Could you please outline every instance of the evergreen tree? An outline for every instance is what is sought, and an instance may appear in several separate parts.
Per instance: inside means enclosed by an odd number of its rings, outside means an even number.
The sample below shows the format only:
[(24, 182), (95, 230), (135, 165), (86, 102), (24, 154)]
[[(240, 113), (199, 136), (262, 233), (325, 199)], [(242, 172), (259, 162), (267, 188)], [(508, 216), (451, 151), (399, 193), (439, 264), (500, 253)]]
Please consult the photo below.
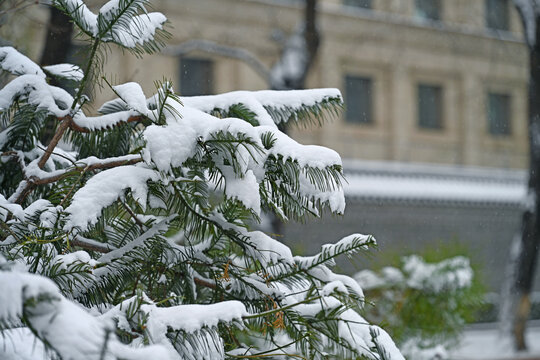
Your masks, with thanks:
[[(85, 90), (99, 78), (108, 46), (118, 46), (139, 56), (159, 50), (167, 36), (165, 15), (147, 11), (149, 4), (144, 0), (110, 0), (95, 14), (80, 0), (55, 0), (53, 4), (70, 17), (91, 48), (85, 68), (64, 64), (41, 67), (11, 47), (0, 47), (0, 68), (14, 77), (0, 92), (1, 121), (6, 130), (0, 133), (0, 326), (4, 354), (44, 351), (46, 358), (77, 359), (116, 359), (329, 358), (404, 359), (387, 334), (381, 328), (368, 324), (358, 313), (365, 301), (361, 288), (352, 278), (331, 271), (336, 256), (349, 256), (374, 244), (373, 237), (353, 234), (309, 257), (293, 256), (289, 247), (254, 228), (262, 211), (271, 211), (284, 220), (318, 216), (325, 212), (340, 213), (344, 210), (341, 161), (337, 153), (322, 147), (301, 145), (278, 130), (277, 124), (288, 122), (302, 124), (319, 123), (341, 108), (341, 95), (334, 89), (279, 92), (275, 91), (240, 92), (204, 97), (182, 98), (174, 94), (168, 81), (156, 83), (157, 93), (147, 99), (138, 83), (111, 86), (118, 97), (102, 105), (96, 117), (85, 114)], [(58, 120), (54, 135), (46, 147), (39, 140), (49, 117)], [(49, 82), (58, 77), (77, 84), (75, 96)]]

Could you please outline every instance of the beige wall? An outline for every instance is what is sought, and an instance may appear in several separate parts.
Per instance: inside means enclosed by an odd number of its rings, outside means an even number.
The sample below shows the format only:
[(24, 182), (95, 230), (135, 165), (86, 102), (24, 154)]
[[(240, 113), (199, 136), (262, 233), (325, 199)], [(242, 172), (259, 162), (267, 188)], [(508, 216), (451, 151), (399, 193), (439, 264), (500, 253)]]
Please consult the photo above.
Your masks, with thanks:
[[(343, 78), (346, 74), (368, 76), (373, 79), (373, 105), (374, 123), (365, 125), (348, 124), (342, 117), (316, 130), (293, 130), (292, 135), (302, 142), (322, 144), (334, 148), (345, 157), (368, 159), (450, 163), (511, 168), (527, 167), (526, 114), (527, 51), (522, 41), (519, 19), (515, 10), (511, 8), (511, 32), (493, 32), (485, 29), (484, 0), (443, 0), (442, 21), (426, 22), (414, 17), (414, 0), (373, 0), (374, 12), (343, 6), (340, 0), (321, 0), (319, 23), (323, 38), (317, 60), (308, 80), (308, 87), (336, 87), (344, 90)], [(303, 13), (298, 1), (274, 0), (155, 0), (154, 8), (165, 13), (170, 20), (172, 37), (171, 45), (198, 38), (247, 49), (269, 66), (278, 58), (282, 46), (272, 39), (272, 34), (281, 33), (288, 35), (299, 23)], [(179, 77), (179, 58), (172, 56), (159, 55), (138, 59), (114, 49), (108, 59), (107, 74), (116, 74), (117, 82), (138, 81), (149, 95), (153, 90), (153, 81), (165, 77), (177, 84)], [(215, 60), (215, 91), (220, 92), (242, 89), (254, 90), (267, 88), (267, 82), (242, 62), (201, 53), (191, 55)], [(416, 88), (419, 82), (435, 83), (443, 87), (443, 128), (439, 130), (420, 129), (417, 125), (417, 109)], [(494, 137), (488, 133), (486, 115), (486, 95), (488, 91), (503, 91), (511, 96), (511, 135)], [(27, 38), (26, 47), (35, 59), (39, 53), (42, 27), (37, 26), (37, 31), (29, 35), (28, 26), (16, 31), (18, 43)], [(98, 103), (112, 97), (111, 91), (106, 91), (96, 95)], [(30, 15), (44, 24), (45, 12), (37, 10)]]

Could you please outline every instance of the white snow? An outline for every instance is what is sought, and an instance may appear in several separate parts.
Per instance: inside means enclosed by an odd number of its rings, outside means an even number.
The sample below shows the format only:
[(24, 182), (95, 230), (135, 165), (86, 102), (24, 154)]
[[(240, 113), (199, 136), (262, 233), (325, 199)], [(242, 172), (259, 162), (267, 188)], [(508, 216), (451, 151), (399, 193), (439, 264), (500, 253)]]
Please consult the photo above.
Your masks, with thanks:
[[(57, 287), (50, 279), (36, 275), (30, 274), (0, 271), (0, 319), (4, 322), (17, 322), (22, 315), (24, 305), (26, 320), (36, 332), (42, 338), (66, 360), (94, 360), (103, 359), (102, 353), (105, 342), (107, 342), (106, 359), (110, 359), (117, 356), (134, 360), (143, 359), (151, 354), (161, 359), (169, 359), (168, 353), (162, 347), (148, 347), (144, 349), (131, 349), (117, 340), (114, 331), (114, 325), (110, 322), (106, 322), (91, 315), (81, 307), (61, 296)], [(29, 301), (31, 298), (36, 300), (34, 305)]]
[(469, 259), (461, 256), (450, 258), (434, 264), (427, 263), (419, 256), (413, 255), (404, 258), (403, 271), (408, 275), (407, 284), (412, 288), (430, 290), (436, 293), (446, 290), (445, 291), (465, 288), (470, 286), (473, 278), (473, 272), (470, 266)]
[[(351, 254), (359, 250), (350, 250), (355, 242), (361, 248), (367, 248), (368, 245), (374, 245), (376, 242), (374, 238), (368, 235), (358, 234), (351, 234), (334, 243), (326, 244), (322, 245), (321, 249), (321, 253), (313, 256), (295, 256), (294, 259), (300, 268), (307, 269), (316, 265), (325, 263), (332, 266), (334, 263), (333, 258), (337, 254), (345, 252)], [(326, 258), (330, 258), (329, 260), (325, 260)]]
[(287, 84), (287, 81), (292, 82), (295, 86), (300, 81), (306, 70), (309, 57), (307, 51), (307, 47), (304, 35), (303, 27), (298, 29), (288, 38), (281, 56), (278, 62), (273, 67), (271, 71), (270, 80), (273, 88), (283, 89), (292, 86)]
[[(10, 107), (14, 99), (18, 96), (26, 99), (29, 103), (34, 105), (39, 109), (48, 110), (50, 114), (60, 117), (66, 116), (73, 101), (71, 95), (64, 90), (60, 88), (52, 86), (46, 83), (45, 78), (38, 75), (21, 75), (13, 80), (0, 90), (0, 110), (4, 110)], [(62, 107), (59, 107), (59, 102)]]
[(362, 289), (360, 285), (351, 277), (346, 275), (341, 274), (337, 274), (331, 271), (328, 267), (322, 265), (311, 269), (307, 271), (310, 275), (324, 282), (332, 282), (339, 281), (350, 290), (356, 294), (360, 298), (364, 298), (364, 294)]
[(3, 331), (0, 337), (0, 355), (3, 360), (48, 360), (49, 358), (43, 342), (38, 338), (26, 327), (19, 327), (21, 328), (8, 329)]
[(348, 291), (344, 284), (340, 281), (333, 281), (331, 282), (330, 282), (324, 286), (323, 287), (321, 292), (322, 296), (329, 296), (334, 292), (340, 292), (348, 295)]
[(344, 186), (345, 196), (381, 199), (400, 199), (450, 201), (497, 203), (522, 203), (526, 197), (526, 186), (485, 181), (465, 181), (457, 179), (439, 179), (426, 177), (412, 178), (395, 176), (375, 175), (366, 174), (362, 175), (355, 174), (346, 176), (347, 182)]
[(82, 19), (82, 25), (84, 30), (94, 35), (96, 35), (98, 31), (98, 26), (97, 15), (90, 11), (86, 5), (83, 0), (56, 0), (65, 6), (69, 13), (75, 13), (79, 15)]
[(11, 73), (15, 75), (23, 75), (27, 74), (40, 76), (44, 79), (45, 75), (40, 67), (27, 57), (16, 50), (13, 47), (7, 46), (5, 47), (0, 47), (0, 68)]
[(118, 25), (113, 26), (112, 30), (105, 39), (105, 41), (113, 41), (127, 48), (134, 48), (139, 45), (143, 45), (154, 38), (155, 33), (157, 29), (162, 29), (164, 24), (168, 19), (162, 14), (158, 12), (151, 13), (135, 16), (128, 20), (130, 22), (126, 27)]
[(439, 293), (445, 291), (453, 291), (469, 287), (473, 278), (473, 270), (471, 269), (469, 259), (461, 256), (458, 256), (435, 263), (427, 263), (420, 257), (416, 255), (402, 257), (402, 270), (392, 267), (385, 267), (377, 274), (370, 270), (363, 270), (356, 274), (355, 278), (364, 289), (374, 289), (387, 286), (400, 285), (405, 285), (413, 289), (420, 289), (428, 292)]
[(24, 220), (25, 216), (25, 213), (23, 209), (19, 204), (15, 204), (5, 199), (5, 198), (1, 193), (0, 195), (0, 216), (4, 222), (10, 212), (12, 214), (16, 217), (22, 220)]
[(273, 147), (269, 150), (269, 154), (277, 156), (282, 155), (284, 161), (288, 159), (299, 161), (298, 162), (301, 167), (307, 166), (322, 169), (334, 165), (342, 165), (341, 158), (337, 152), (325, 147), (314, 145), (302, 145), (286, 135), (271, 128), (267, 127), (259, 127), (259, 133), (262, 134), (270, 131), (276, 140)]
[(71, 265), (75, 263), (83, 263), (87, 264), (91, 267), (95, 267), (98, 263), (96, 260), (92, 259), (88, 253), (84, 251), (77, 251), (62, 255), (57, 255), (52, 263), (58, 263), (60, 264), (59, 268), (65, 270)]
[(182, 123), (172, 123), (166, 126), (151, 125), (145, 129), (143, 136), (146, 142), (146, 146), (143, 150), (143, 159), (148, 163), (153, 162), (160, 171), (169, 172), (172, 167), (180, 167), (184, 161), (193, 154), (196, 148), (197, 140), (197, 134), (194, 129)]
[[(172, 214), (172, 216), (162, 220), (156, 224), (152, 226), (146, 231), (138, 237), (122, 247), (109, 252), (98, 259), (98, 262), (104, 264), (109, 263), (116, 259), (120, 258), (128, 252), (134, 249), (139, 246), (143, 245), (145, 241), (153, 237), (166, 231), (168, 221), (176, 216)], [(99, 276), (105, 268), (100, 268), (95, 272)]]
[(215, 327), (221, 322), (230, 323), (234, 321), (242, 322), (242, 316), (249, 315), (243, 303), (239, 301), (225, 301), (207, 305), (189, 304), (176, 306), (165, 308), (152, 305), (143, 305), (140, 309), (149, 315), (148, 327), (154, 338), (163, 338), (166, 332), (168, 327), (178, 330), (182, 330), (188, 332), (196, 332), (205, 327)]
[(81, 111), (77, 112), (73, 119), (74, 123), (79, 126), (91, 130), (101, 130), (111, 128), (123, 122), (127, 122), (130, 118), (135, 117), (140, 115), (137, 111), (131, 110), (127, 110), (98, 116), (88, 117)]
[(75, 193), (71, 205), (65, 210), (69, 215), (65, 228), (68, 231), (77, 226), (82, 230), (86, 230), (89, 224), (96, 223), (100, 214), (102, 209), (110, 205), (119, 198), (123, 197), (124, 190), (130, 189), (133, 197), (144, 209), (147, 201), (147, 180), (156, 180), (160, 177), (155, 171), (141, 166), (122, 166), (105, 170), (95, 175), (80, 189)]
[(536, 20), (540, 13), (540, 4), (538, 0), (513, 0), (513, 3), (519, 10), (523, 19), (525, 29), (524, 30), (527, 43), (531, 48), (536, 44)]
[(290, 248), (279, 241), (274, 239), (260, 231), (244, 232), (249, 238), (248, 242), (254, 246), (254, 249), (248, 246), (247, 248), (248, 252), (251, 252), (252, 256), (260, 260), (264, 268), (270, 263), (277, 263), (278, 261), (282, 261), (290, 263), (293, 263), (293, 257)]
[(44, 66), (43, 68), (49, 73), (56, 76), (70, 80), (77, 81), (81, 81), (84, 77), (84, 73), (82, 69), (76, 65), (70, 64), (55, 64), (57, 65)]
[(131, 82), (120, 85), (113, 86), (114, 91), (118, 94), (121, 99), (126, 102), (129, 107), (134, 110), (144, 115), (148, 114), (148, 109), (146, 103), (146, 98), (143, 91), (141, 87), (138, 83)]
[(330, 88), (322, 88), (319, 89), (277, 91), (272, 90), (252, 91), (237, 91), (216, 95), (204, 96), (182, 97), (181, 100), (187, 106), (195, 108), (208, 113), (215, 108), (226, 110), (235, 104), (241, 103), (256, 114), (259, 125), (264, 125), (272, 127), (277, 123), (281, 123), (282, 119), (272, 119), (264, 107), (271, 107), (277, 110), (290, 109), (297, 110), (304, 106), (312, 106), (325, 100), (331, 98), (341, 98), (341, 94), (338, 89)]
[(540, 358), (540, 328), (538, 325), (529, 326), (526, 332), (526, 340), (529, 347), (528, 351), (520, 352), (513, 351), (513, 343), (510, 337), (502, 336), (496, 326), (484, 328), (469, 328), (464, 331), (460, 344), (454, 349), (449, 352), (449, 359), (454, 360), (516, 360), (520, 359), (529, 360)]
[(225, 189), (225, 194), (229, 197), (238, 200), (243, 203), (246, 208), (251, 209), (258, 215), (260, 215), (261, 209), (261, 201), (259, 191), (259, 184), (252, 170), (247, 170), (243, 177), (238, 177), (233, 171), (231, 167), (222, 167), (221, 171), (226, 180)]

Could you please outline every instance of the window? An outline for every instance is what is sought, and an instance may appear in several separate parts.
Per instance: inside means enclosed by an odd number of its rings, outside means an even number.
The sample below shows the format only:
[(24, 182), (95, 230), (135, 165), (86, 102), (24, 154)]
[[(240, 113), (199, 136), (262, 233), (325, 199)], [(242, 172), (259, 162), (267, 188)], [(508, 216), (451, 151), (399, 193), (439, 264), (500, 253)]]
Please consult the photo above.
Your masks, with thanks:
[(436, 20), (441, 20), (441, 0), (415, 0), (415, 6), (416, 8), (415, 12), (416, 16), (423, 19)]
[(493, 135), (508, 135), (511, 133), (510, 120), (510, 102), (511, 100), (510, 95), (498, 93), (488, 93), (487, 100), (487, 117), (489, 133)]
[(367, 77), (346, 76), (345, 81), (346, 107), (346, 121), (350, 123), (363, 123), (367, 124), (373, 122), (372, 113), (372, 79)]
[(372, 0), (343, 0), (343, 4), (345, 5), (363, 8), (370, 9), (372, 9)]
[(213, 64), (212, 60), (187, 58), (182, 58), (180, 62), (180, 95), (185, 96), (207, 95), (213, 93)]
[(418, 87), (418, 124), (420, 128), (431, 129), (442, 129), (443, 126), (442, 121), (442, 90), (441, 86), (421, 84)]
[(509, 7), (508, 0), (485, 0), (486, 8), (486, 26), (491, 29), (502, 30), (509, 30)]

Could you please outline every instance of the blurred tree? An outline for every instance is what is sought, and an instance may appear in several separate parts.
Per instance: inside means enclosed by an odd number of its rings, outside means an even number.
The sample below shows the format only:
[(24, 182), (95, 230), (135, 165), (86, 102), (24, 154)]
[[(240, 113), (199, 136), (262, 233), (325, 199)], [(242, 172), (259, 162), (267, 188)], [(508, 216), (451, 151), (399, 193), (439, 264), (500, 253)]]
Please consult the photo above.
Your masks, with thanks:
[(281, 55), (276, 63), (270, 68), (266, 65), (255, 55), (246, 49), (229, 46), (203, 39), (193, 39), (175, 46), (168, 46), (163, 53), (176, 56), (184, 56), (195, 51), (200, 51), (225, 57), (237, 59), (244, 62), (249, 66), (267, 82), (269, 88), (276, 90), (297, 89), (305, 89), (305, 81), (318, 50), (320, 42), (320, 34), (317, 28), (317, 0), (305, 0), (304, 15), (303, 21), (297, 28), (283, 43)]
[(518, 11), (524, 28), (525, 41), (529, 50), (529, 65), (528, 112), (528, 120), (530, 151), (530, 159), (527, 206), (523, 214), (522, 233), (516, 271), (515, 272), (514, 292), (516, 298), (514, 302), (514, 338), (516, 350), (523, 350), (527, 348), (524, 334), (531, 307), (530, 297), (537, 263), (538, 251), (540, 244), (540, 151), (540, 45), (538, 41), (540, 28), (540, 0), (512, 0)]

